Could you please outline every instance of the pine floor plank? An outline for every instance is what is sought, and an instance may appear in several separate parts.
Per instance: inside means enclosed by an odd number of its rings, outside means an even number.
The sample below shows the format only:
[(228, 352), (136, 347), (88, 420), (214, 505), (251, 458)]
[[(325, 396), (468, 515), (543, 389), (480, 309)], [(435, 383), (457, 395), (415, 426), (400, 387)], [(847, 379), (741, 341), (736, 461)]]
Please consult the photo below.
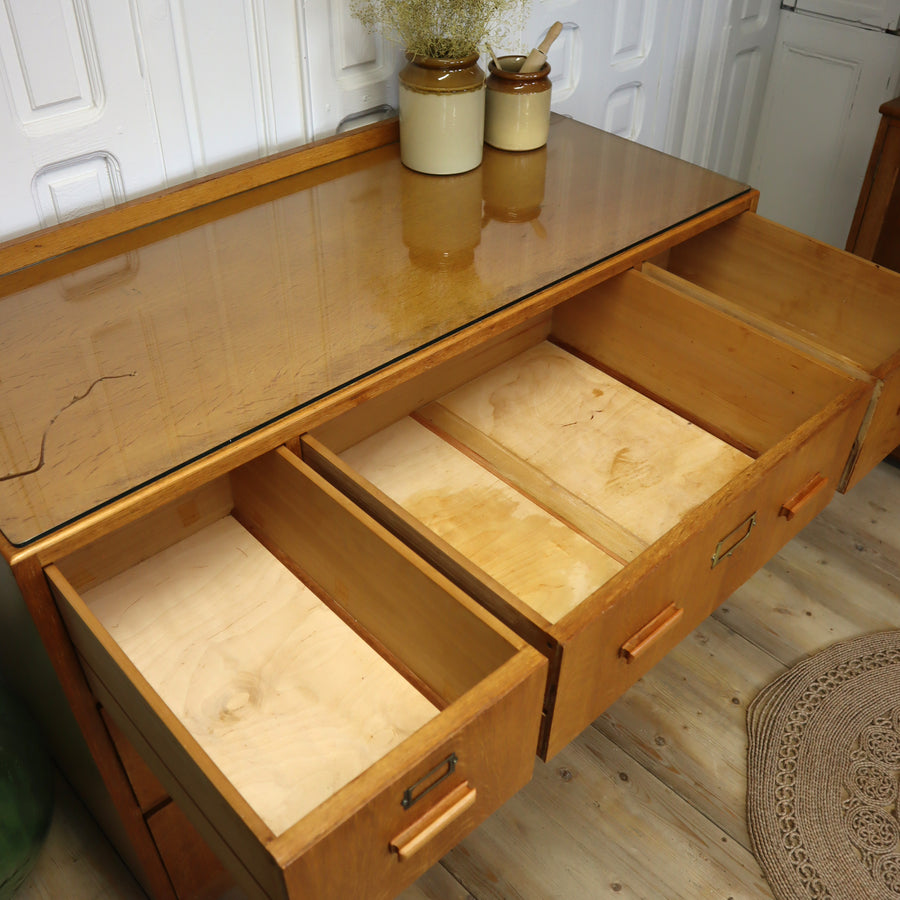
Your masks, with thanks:
[(835, 497), (831, 504), (764, 568), (733, 594), (714, 615), (718, 619), (788, 666), (837, 641), (865, 633), (900, 627), (900, 468), (883, 462), (848, 494)]
[(442, 864), (437, 864), (417, 880), (415, 884), (400, 894), (398, 900), (476, 900), (450, 873)]
[(596, 729), (631, 755), (669, 788), (687, 800), (743, 847), (750, 849), (745, 812), (747, 739), (744, 725), (747, 705), (762, 686), (782, 674), (784, 666), (714, 619), (709, 619), (692, 633), (594, 723)]
[(549, 763), (538, 765), (532, 782), (448, 856), (447, 865), (475, 897), (503, 900), (510, 898), (663, 898), (667, 900), (694, 900), (701, 897), (766, 898), (767, 888), (751, 854), (599, 732), (589, 727)]

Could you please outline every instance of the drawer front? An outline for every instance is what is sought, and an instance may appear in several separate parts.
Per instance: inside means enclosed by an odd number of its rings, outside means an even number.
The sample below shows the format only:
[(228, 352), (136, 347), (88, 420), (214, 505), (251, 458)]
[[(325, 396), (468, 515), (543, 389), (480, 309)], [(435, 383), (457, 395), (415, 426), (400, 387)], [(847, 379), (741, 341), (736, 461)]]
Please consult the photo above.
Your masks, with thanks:
[[(216, 787), (204, 782), (201, 774), (184, 778), (189, 762), (176, 749), (166, 748), (158, 733), (150, 739), (131, 722), (133, 713), (146, 720), (139, 698), (129, 697), (127, 714), (84, 660), (94, 692), (186, 815), (191, 828), (179, 839), (190, 845), (194, 833), (200, 834), (233, 878), (252, 897), (281, 897), (308, 900), (348, 896), (387, 900), (408, 886), (531, 779), (538, 736), (538, 718), (546, 682), (546, 666), (534, 650), (525, 649), (505, 669), (443, 712), (442, 720), (425, 725), (412, 746), (398, 748), (335, 798), (338, 814), (315, 816), (268, 843), (265, 864), (259, 861), (260, 840), (235, 830), (227, 790), (210, 797)], [(170, 860), (167, 852), (178, 845), (176, 815), (166, 815), (165, 846), (158, 845), (166, 867), (174, 866), (173, 883), (183, 862), (179, 854)], [(130, 694), (120, 688), (116, 695)]]
[[(145, 561), (127, 529), (77, 553), (77, 559), (48, 567), (47, 576), (95, 692), (113, 722), (235, 878), (252, 897), (393, 896), (530, 779), (546, 677), (545, 659), (497, 622), (288, 453), (279, 451), (229, 476), (233, 515), (193, 531), (190, 522), (203, 521), (204, 490), (181, 500), (184, 516), (158, 511), (166, 530), (181, 517), (186, 534), (171, 536), (170, 545)], [(212, 561), (233, 555), (239, 521), (265, 522), (256, 542), (271, 558), (250, 582), (229, 561), (225, 579), (203, 583), (204, 597), (182, 596), (181, 578), (200, 571), (207, 580)], [(328, 621), (304, 637), (293, 617), (305, 594), (291, 595), (272, 622), (265, 618), (269, 596), (278, 595), (275, 573), (314, 587), (312, 617)], [(385, 709), (412, 690), (432, 711), (422, 720), (404, 708), (395, 713), (397, 726), (377, 724)], [(188, 667), (188, 692), (174, 694), (170, 674)], [(369, 659), (375, 660), (349, 687), (337, 677)], [(301, 812), (284, 820), (282, 800), (299, 797)], [(335, 765), (348, 756), (364, 760), (348, 776)], [(227, 743), (233, 733), (246, 760), (228, 758)], [(245, 687), (237, 691), (225, 664), (233, 659)], [(270, 782), (277, 808), (256, 790), (256, 782)], [(360, 622), (379, 616), (381, 632), (372, 636)], [(214, 556), (196, 555), (196, 545), (213, 539)], [(221, 721), (226, 744), (207, 739)], [(216, 714), (197, 729), (195, 719), (206, 708)], [(199, 646), (199, 656), (181, 647), (186, 635)], [(152, 517), (136, 525), (142, 535), (154, 530)], [(342, 647), (347, 651), (320, 651), (315, 642)], [(291, 698), (286, 713), (276, 706), (281, 695)], [(341, 700), (336, 719), (325, 705)], [(240, 558), (258, 550), (237, 544)], [(275, 624), (271, 653), (265, 631)], [(357, 709), (362, 721), (342, 724)], [(209, 493), (220, 506), (222, 486)], [(219, 673), (211, 688), (205, 681), (210, 672)], [(295, 666), (309, 666), (312, 682)], [(245, 714), (252, 730), (240, 731)], [(427, 662), (416, 658), (427, 645)], [(199, 705), (190, 698), (202, 687)]]
[[(543, 674), (499, 698), (491, 708), (464, 725), (448, 740), (444, 742), (402, 774), (392, 778), (391, 783), (359, 813), (320, 839), (313, 851), (300, 854), (287, 871), (289, 895), (301, 897), (358, 897), (361, 884), (372, 885), (372, 896), (388, 900), (421, 875), (531, 778), (538, 734), (531, 715), (535, 704), (541, 705), (545, 678)], [(412, 798), (412, 805), (406, 806), (405, 798)], [(457, 760), (451, 771), (450, 759)]]
[(858, 395), (855, 402), (842, 404), (807, 425), (795, 443), (779, 445), (645, 553), (610, 586), (610, 595), (585, 610), (561, 639), (564, 645), (556, 704), (548, 738), (547, 757), (554, 755), (623, 693), (818, 514), (832, 498), (844, 464), (839, 450), (854, 434), (864, 408), (864, 397)]

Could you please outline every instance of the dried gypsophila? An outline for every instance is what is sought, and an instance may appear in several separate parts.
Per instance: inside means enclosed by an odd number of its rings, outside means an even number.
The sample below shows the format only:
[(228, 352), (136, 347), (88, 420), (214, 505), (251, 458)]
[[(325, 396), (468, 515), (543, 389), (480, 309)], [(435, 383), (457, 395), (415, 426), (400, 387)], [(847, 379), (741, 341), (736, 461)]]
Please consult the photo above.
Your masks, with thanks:
[(509, 36), (520, 34), (524, 26), (529, 0), (350, 0), (350, 12), (370, 31), (381, 31), (384, 36), (402, 44), (408, 53), (416, 57), (429, 57), (441, 59), (461, 59), (479, 51), (489, 41), (501, 47)]

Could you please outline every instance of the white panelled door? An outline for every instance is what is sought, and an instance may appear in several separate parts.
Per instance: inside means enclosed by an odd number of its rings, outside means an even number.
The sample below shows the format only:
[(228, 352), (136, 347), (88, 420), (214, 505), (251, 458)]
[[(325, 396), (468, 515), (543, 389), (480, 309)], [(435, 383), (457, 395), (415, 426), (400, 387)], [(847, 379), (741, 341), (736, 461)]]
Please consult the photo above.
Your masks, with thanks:
[(161, 140), (167, 183), (171, 184), (304, 143), (309, 135), (305, 105), (304, 47), (305, 36), (296, 0), (132, 0), (136, 9), (135, 24), (146, 65), (146, 76)]
[(0, 206), (0, 238), (30, 231), (159, 187), (163, 181), (162, 160), (127, 3), (99, 0), (6, 0), (0, 6), (0, 79), (4, 85), (0, 99), (0, 174), (3, 202)]
[(690, 64), (687, 95), (680, 95), (684, 108), (675, 112), (670, 143), (671, 153), (742, 181), (748, 180), (755, 134), (758, 127), (774, 46), (778, 20), (778, 0), (735, 0), (728, 2), (690, 2), (680, 53)]
[(23, 233), (304, 142), (309, 134), (305, 64), (306, 37), (300, 0), (5, 0), (0, 5), (0, 164), (0, 186), (4, 202), (0, 210), (0, 239)]
[(564, 23), (564, 30), (549, 54), (553, 87), (553, 110), (661, 150), (665, 145), (677, 60), (676, 55), (685, 4), (672, 0), (535, 0), (525, 37), (529, 45), (536, 45), (553, 22), (558, 20)]
[(395, 113), (398, 101), (397, 74), (404, 61), (401, 47), (379, 36), (367, 33), (361, 24), (349, 14), (349, 0), (308, 0), (303, 4), (306, 32), (310, 37), (307, 48), (310, 124), (310, 133), (318, 138)]

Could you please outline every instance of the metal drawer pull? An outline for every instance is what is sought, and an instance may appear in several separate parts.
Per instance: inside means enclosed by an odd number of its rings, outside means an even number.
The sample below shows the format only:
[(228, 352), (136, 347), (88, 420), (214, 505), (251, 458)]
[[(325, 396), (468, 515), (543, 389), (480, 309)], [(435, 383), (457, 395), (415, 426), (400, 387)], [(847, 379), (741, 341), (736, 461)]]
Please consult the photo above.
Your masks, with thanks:
[(476, 799), (476, 789), (463, 782), (432, 808), (422, 815), (418, 821), (411, 825), (390, 841), (389, 847), (392, 852), (396, 852), (400, 861), (406, 860), (424, 846), (428, 841), (454, 821), (474, 804)]
[[(746, 541), (757, 522), (757, 512), (753, 512), (747, 519), (722, 538), (717, 544), (711, 560), (711, 568), (715, 568), (724, 558), (731, 556), (736, 548)], [(727, 545), (727, 549), (722, 549)]]
[(671, 604), (646, 625), (625, 642), (621, 647), (619, 653), (626, 658), (626, 662), (631, 662), (637, 658), (658, 639), (675, 625), (682, 617), (684, 610)]
[[(408, 809), (435, 787), (451, 775), (455, 770), (458, 759), (456, 753), (452, 753), (441, 762), (410, 786), (405, 789), (401, 803), (404, 809)], [(425, 782), (431, 782), (417, 793), (416, 792)], [(435, 778), (445, 766), (447, 770)]]
[(809, 482), (787, 501), (782, 505), (779, 515), (784, 517), (789, 521), (812, 499), (827, 485), (828, 479), (817, 472), (809, 481)]

